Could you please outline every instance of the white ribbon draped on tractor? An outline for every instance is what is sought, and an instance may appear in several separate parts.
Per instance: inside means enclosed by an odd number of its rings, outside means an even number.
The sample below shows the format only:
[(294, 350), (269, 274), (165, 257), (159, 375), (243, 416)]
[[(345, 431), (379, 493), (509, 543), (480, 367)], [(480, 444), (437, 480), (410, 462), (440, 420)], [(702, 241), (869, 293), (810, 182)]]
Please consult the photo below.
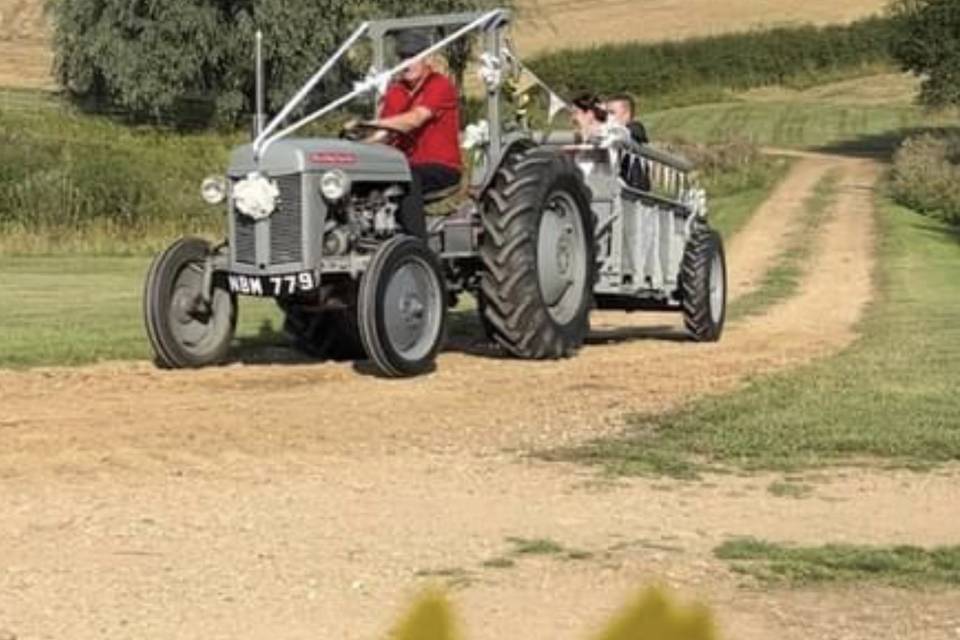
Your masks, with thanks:
[(489, 124), (486, 120), (482, 120), (474, 124), (468, 125), (465, 129), (461, 145), (464, 150), (472, 150), (479, 147), (485, 146), (490, 140), (490, 133)]
[(379, 95), (385, 94), (391, 80), (391, 76), (389, 72), (378, 72), (375, 68), (371, 68), (364, 79), (353, 83), (353, 92), (360, 94), (375, 92)]

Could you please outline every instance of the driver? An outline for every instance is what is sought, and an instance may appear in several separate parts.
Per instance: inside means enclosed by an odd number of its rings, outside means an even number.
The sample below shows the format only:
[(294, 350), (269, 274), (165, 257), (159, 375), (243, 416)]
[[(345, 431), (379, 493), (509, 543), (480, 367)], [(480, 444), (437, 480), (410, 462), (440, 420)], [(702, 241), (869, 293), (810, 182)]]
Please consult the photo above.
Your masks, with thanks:
[[(449, 78), (433, 69), (426, 60), (418, 60), (412, 64), (389, 85), (382, 101), (379, 119), (372, 121), (372, 125), (405, 132), (409, 136), (394, 142), (405, 154), (409, 160), (412, 177), (411, 187), (401, 202), (397, 220), (407, 233), (426, 239), (427, 235), (424, 212), (424, 194), (458, 185), (461, 178), (462, 164), (459, 145), (459, 103), (457, 91)], [(404, 31), (396, 37), (396, 51), (399, 58), (406, 61), (430, 47), (429, 37), (418, 31)]]

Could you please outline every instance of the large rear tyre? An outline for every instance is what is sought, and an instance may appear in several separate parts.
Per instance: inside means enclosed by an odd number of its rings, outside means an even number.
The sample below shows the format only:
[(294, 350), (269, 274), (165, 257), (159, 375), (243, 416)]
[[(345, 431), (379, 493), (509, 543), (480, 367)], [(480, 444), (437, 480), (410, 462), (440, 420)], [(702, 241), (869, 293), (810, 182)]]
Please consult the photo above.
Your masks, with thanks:
[(594, 238), (594, 217), (590, 206), (591, 198), (580, 171), (570, 156), (534, 150), (501, 168), (493, 187), (486, 193), (481, 210), (484, 233), (480, 252), (484, 267), (481, 283), (479, 307), (484, 315), (485, 327), (493, 339), (510, 355), (528, 359), (552, 359), (572, 356), (583, 345), (588, 333), (596, 272)]
[(680, 281), (684, 324), (692, 339), (698, 342), (714, 342), (720, 339), (725, 323), (727, 295), (727, 279), (725, 255), (721, 236), (715, 231), (706, 227), (696, 229), (687, 245), (681, 267)]
[(158, 365), (164, 368), (195, 368), (222, 363), (226, 359), (235, 330), (237, 315), (237, 298), (227, 290), (221, 278), (213, 277), (209, 302), (205, 301), (203, 292), (206, 264), (211, 252), (209, 242), (196, 238), (182, 238), (158, 255), (150, 266), (144, 287), (143, 308), (146, 331)]
[(382, 374), (389, 377), (408, 377), (431, 371), (444, 339), (447, 307), (447, 292), (439, 260), (423, 241), (409, 236), (397, 236), (383, 243), (373, 256), (360, 282), (357, 313), (361, 342), (370, 359)]

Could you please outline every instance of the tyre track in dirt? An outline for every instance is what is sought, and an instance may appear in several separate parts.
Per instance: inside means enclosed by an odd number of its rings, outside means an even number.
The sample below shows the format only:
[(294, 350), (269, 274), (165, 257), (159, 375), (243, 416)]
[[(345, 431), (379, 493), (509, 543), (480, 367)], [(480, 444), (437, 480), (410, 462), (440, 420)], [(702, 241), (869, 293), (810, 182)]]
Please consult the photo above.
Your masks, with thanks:
[(625, 412), (665, 411), (700, 394), (728, 391), (747, 376), (804, 361), (842, 347), (854, 339), (853, 326), (870, 296), (872, 224), (870, 188), (878, 169), (868, 161), (822, 157), (800, 160), (784, 183), (730, 246), (731, 287), (735, 294), (750, 290), (780, 250), (811, 189), (823, 175), (839, 166), (845, 173), (834, 215), (824, 230), (811, 272), (799, 295), (765, 315), (730, 326), (721, 343), (704, 346), (685, 342), (676, 316), (597, 313), (594, 343), (573, 360), (545, 363), (512, 361), (466, 353), (448, 353), (440, 358), (437, 373), (417, 379), (396, 381), (367, 376), (344, 364), (237, 366), (194, 372), (162, 372), (147, 364), (117, 363), (78, 369), (56, 369), (0, 374), (1, 430), (12, 446), (0, 455), (0, 469), (9, 476), (38, 470), (95, 471), (107, 466), (163, 469), (171, 458), (186, 464), (212, 456), (224, 459), (299, 457), (348, 451), (391, 451), (407, 447), (484, 453), (573, 443), (618, 428)]
[[(679, 328), (648, 316), (601, 316), (599, 335), (623, 325), (617, 343), (594, 345), (573, 361), (542, 364), (503, 361), (456, 353), (443, 356), (438, 374), (400, 383), (366, 377), (343, 365), (245, 367), (171, 374), (131, 364), (1, 375), (0, 454), (0, 627), (27, 637), (248, 638), (380, 638), (412, 593), (432, 579), (455, 582), (468, 638), (583, 638), (638, 586), (659, 581), (712, 604), (727, 638), (955, 638), (960, 598), (948, 592), (911, 593), (869, 588), (814, 593), (747, 590), (709, 551), (729, 536), (750, 535), (784, 541), (943, 544), (958, 539), (957, 525), (943, 516), (960, 498), (956, 473), (918, 477), (904, 472), (834, 472), (816, 482), (815, 498), (799, 501), (773, 497), (765, 487), (775, 476), (725, 477), (698, 484), (642, 480), (608, 482), (580, 467), (530, 461), (502, 451), (577, 441), (620, 427), (625, 411), (663, 409), (699, 394), (732, 389), (747, 375), (789, 366), (834, 352), (855, 340), (855, 324), (871, 295), (872, 239), (871, 189), (879, 169), (871, 162), (825, 157), (795, 192), (781, 190), (743, 232), (768, 241), (790, 226), (818, 175), (840, 168), (839, 193), (797, 295), (763, 315), (737, 323), (716, 346), (675, 342)], [(511, 569), (484, 568), (484, 562), (510, 553), (509, 536), (551, 539), (593, 555), (579, 562), (549, 557), (515, 557)], [(747, 284), (761, 274), (776, 252), (765, 259), (730, 257), (740, 275), (755, 269)], [(736, 240), (730, 252), (739, 254), (752, 246)]]

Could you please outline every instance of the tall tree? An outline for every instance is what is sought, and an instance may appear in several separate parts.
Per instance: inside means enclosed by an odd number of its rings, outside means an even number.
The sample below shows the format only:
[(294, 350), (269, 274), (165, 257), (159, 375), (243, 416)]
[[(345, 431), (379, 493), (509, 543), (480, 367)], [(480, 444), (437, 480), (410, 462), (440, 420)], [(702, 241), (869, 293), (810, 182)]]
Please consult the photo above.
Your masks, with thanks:
[(960, 105), (960, 0), (897, 0), (893, 5), (893, 13), (896, 19), (896, 31), (893, 53), (904, 69), (923, 77), (920, 99), (923, 103), (933, 106)]
[[(252, 61), (253, 34), (258, 27), (265, 33), (265, 64), (269, 81), (268, 108), (275, 111), (361, 21), (368, 18), (470, 10), (490, 6), (491, 0), (263, 0), (47, 0), (55, 25), (56, 77), (72, 98), (103, 108), (114, 108), (144, 120), (196, 119), (198, 106), (209, 106), (209, 118), (221, 123), (235, 123), (252, 110), (254, 76)], [(351, 70), (348, 62), (327, 86), (327, 92), (341, 90)], [(314, 96), (317, 101), (327, 97), (322, 89)]]

